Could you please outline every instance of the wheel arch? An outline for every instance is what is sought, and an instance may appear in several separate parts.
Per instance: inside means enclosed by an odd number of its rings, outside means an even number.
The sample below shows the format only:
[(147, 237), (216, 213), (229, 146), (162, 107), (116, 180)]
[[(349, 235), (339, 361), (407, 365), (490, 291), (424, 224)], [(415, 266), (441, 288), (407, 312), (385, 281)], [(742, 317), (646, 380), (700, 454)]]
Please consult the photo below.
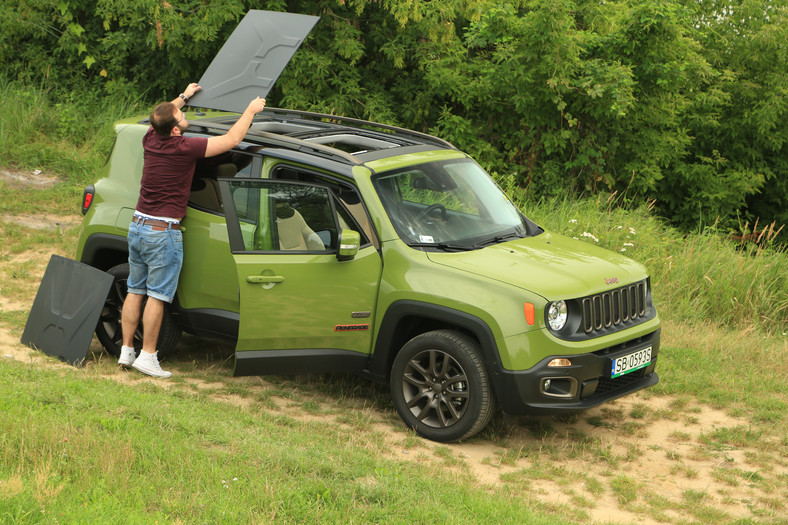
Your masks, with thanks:
[(486, 322), (473, 315), (447, 307), (417, 301), (404, 300), (393, 302), (384, 315), (369, 365), (368, 372), (371, 377), (378, 381), (388, 382), (392, 364), (398, 352), (407, 341), (422, 333), (442, 329), (456, 330), (467, 335), (475, 340), (481, 351), (481, 356), (496, 395), (498, 390), (497, 377), (502, 365), (494, 335)]
[(119, 235), (96, 233), (86, 239), (79, 261), (105, 271), (117, 265), (128, 261), (128, 242), (126, 236)]

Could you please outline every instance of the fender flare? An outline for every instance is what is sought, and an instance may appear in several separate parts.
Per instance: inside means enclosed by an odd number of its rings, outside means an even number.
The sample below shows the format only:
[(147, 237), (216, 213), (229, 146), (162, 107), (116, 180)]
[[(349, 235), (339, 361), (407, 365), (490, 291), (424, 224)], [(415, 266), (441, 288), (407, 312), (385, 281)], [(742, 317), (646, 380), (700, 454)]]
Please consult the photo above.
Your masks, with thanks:
[(403, 344), (423, 330), (417, 330), (419, 324), (428, 323), (438, 329), (456, 329), (470, 334), (478, 341), (482, 354), (482, 359), (496, 391), (498, 373), (503, 367), (493, 332), (486, 322), (476, 316), (454, 309), (424, 302), (408, 300), (400, 300), (391, 304), (383, 317), (369, 364), (368, 373), (374, 379), (380, 381), (388, 381), (393, 360)]
[(127, 261), (128, 255), (128, 243), (126, 235), (120, 235), (100, 233), (96, 233), (88, 237), (85, 241), (80, 258), (80, 262), (90, 265), (103, 270), (106, 270), (115, 265)]

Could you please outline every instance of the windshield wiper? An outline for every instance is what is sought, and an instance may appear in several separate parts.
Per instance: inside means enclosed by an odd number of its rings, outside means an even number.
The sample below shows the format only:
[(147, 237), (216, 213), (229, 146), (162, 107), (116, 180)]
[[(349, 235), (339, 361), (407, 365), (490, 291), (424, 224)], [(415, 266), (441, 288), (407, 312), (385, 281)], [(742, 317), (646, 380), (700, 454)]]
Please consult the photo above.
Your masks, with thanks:
[(485, 239), (474, 244), (472, 248), (477, 248), (493, 244), (498, 244), (507, 240), (515, 238), (522, 238), (525, 236), (518, 232), (512, 232), (502, 235), (498, 235)]
[(411, 247), (422, 247), (437, 248), (446, 251), (469, 251), (475, 249), (473, 246), (455, 244), (442, 242), (432, 243), (425, 243), (415, 242), (406, 244)]

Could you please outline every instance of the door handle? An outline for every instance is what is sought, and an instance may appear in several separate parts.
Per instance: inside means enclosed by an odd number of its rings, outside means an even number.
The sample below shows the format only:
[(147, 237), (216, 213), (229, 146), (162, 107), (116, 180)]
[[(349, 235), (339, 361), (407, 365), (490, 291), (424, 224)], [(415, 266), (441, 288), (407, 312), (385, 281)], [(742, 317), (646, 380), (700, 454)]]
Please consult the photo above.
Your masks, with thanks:
[(270, 283), (280, 283), (284, 281), (284, 277), (276, 275), (250, 275), (246, 277), (246, 281), (250, 283), (261, 283), (265, 284)]

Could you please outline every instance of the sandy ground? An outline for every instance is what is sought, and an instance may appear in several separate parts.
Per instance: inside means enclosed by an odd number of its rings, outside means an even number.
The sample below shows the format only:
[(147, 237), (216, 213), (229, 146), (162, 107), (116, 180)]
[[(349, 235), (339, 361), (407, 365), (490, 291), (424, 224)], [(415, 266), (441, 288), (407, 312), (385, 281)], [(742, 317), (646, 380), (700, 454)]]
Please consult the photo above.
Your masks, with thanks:
[[(775, 448), (771, 453), (758, 443), (745, 446), (710, 447), (700, 439), (716, 429), (751, 427), (749, 422), (696, 403), (683, 404), (678, 410), (674, 399), (648, 394), (637, 394), (586, 412), (571, 422), (554, 418), (517, 418), (503, 415), (493, 423), (499, 427), (493, 439), (474, 439), (466, 443), (442, 445), (415, 437), (390, 417), (369, 408), (359, 408), (372, 423), (370, 428), (361, 431), (381, 435), (390, 446), (390, 456), (400, 461), (430, 462), (472, 477), (480, 486), (507, 487), (513, 496), (538, 501), (550, 506), (579, 510), (579, 521), (622, 523), (708, 522), (691, 514), (692, 505), (703, 506), (723, 512), (724, 521), (747, 519), (772, 523), (788, 523), (785, 501), (788, 497), (788, 462), (785, 436), (775, 438)], [(34, 366), (71, 367), (19, 343), (20, 335), (0, 326), (0, 360), (14, 360)], [(0, 246), (0, 263), (7, 268), (23, 263), (31, 274), (43, 276), (50, 253), (15, 252)], [(276, 397), (274, 410), (286, 410), (288, 415), (308, 421), (322, 421), (341, 427), (332, 399), (319, 400), (327, 409), (317, 415), (292, 409), (295, 401)], [(2, 221), (29, 228), (71, 227), (79, 222), (81, 216), (59, 217), (46, 215), (6, 217)], [(29, 312), (35, 292), (22, 296), (9, 294), (0, 286), (0, 315)], [(110, 379), (137, 385), (156, 380), (113, 369), (105, 375)], [(94, 338), (85, 370), (90, 370), (97, 360), (110, 359)], [(217, 394), (216, 400), (243, 407), (253, 402), (243, 396)], [(226, 377), (225, 382), (244, 382), (244, 386), (266, 388), (265, 379)], [(186, 379), (190, 388), (217, 388), (195, 377)], [(634, 488), (630, 496), (613, 487), (624, 484)], [(670, 334), (663, 334), (663, 345), (670, 345)]]

